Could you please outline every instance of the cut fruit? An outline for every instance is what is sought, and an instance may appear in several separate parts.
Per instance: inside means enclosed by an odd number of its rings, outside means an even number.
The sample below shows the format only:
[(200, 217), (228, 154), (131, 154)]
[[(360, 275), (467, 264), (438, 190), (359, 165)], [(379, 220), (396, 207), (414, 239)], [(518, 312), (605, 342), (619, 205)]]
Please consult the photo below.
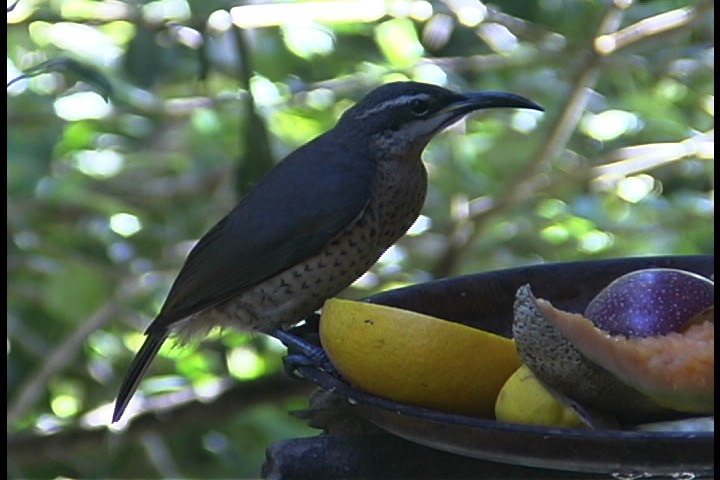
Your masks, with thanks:
[(692, 325), (680, 333), (675, 332), (649, 337), (626, 337), (622, 335), (612, 335), (594, 326), (592, 322), (581, 315), (564, 312), (555, 308), (545, 300), (537, 299), (538, 309), (584, 357), (605, 369), (622, 381), (648, 396), (660, 405), (677, 411), (702, 414), (714, 413), (714, 323), (707, 321)]
[(331, 362), (342, 376), (358, 389), (401, 403), (434, 409), (439, 411), (492, 418), (498, 392), (507, 379), (520, 365), (513, 340), (471, 327), (415, 312), (382, 305), (350, 300), (330, 299), (323, 306), (319, 329), (321, 343)]
[(521, 365), (516, 372), (511, 375), (500, 391), (495, 406), (496, 420), (512, 423), (553, 427), (577, 428), (584, 427), (584, 423), (576, 413), (551, 394), (526, 365)]
[(624, 423), (636, 424), (677, 418), (683, 415), (712, 413), (714, 400), (714, 323), (706, 320), (699, 324), (693, 322), (683, 331), (655, 337), (629, 338), (621, 335), (613, 336), (595, 327), (592, 322), (581, 315), (557, 309), (548, 301), (534, 297), (528, 284), (518, 290), (514, 307), (513, 335), (521, 358), (544, 384), (566, 396), (585, 408), (604, 413)]

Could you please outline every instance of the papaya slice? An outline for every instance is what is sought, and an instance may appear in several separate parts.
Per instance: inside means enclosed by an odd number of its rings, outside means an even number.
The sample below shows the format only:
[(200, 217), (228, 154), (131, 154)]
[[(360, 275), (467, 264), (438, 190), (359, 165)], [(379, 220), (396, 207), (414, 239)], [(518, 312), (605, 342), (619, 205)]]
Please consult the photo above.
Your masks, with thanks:
[(606, 370), (623, 382), (648, 396), (660, 405), (683, 412), (705, 414), (714, 413), (714, 320), (691, 325), (683, 331), (648, 337), (627, 337), (623, 335), (612, 335), (596, 327), (593, 322), (581, 315), (565, 312), (556, 308), (547, 300), (537, 299), (537, 306), (542, 315), (555, 326), (562, 335), (590, 361)]

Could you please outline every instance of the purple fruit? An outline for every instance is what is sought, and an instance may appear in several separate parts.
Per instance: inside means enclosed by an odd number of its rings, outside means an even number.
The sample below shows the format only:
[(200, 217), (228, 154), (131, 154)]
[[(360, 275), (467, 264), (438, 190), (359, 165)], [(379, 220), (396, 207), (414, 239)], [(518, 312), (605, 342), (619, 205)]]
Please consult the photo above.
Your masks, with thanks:
[(697, 315), (714, 303), (714, 282), (697, 274), (677, 269), (663, 268), (654, 268), (634, 271), (619, 277), (607, 286), (588, 304), (584, 315), (599, 328), (613, 335), (622, 335), (634, 337), (643, 337), (663, 335), (679, 330)]

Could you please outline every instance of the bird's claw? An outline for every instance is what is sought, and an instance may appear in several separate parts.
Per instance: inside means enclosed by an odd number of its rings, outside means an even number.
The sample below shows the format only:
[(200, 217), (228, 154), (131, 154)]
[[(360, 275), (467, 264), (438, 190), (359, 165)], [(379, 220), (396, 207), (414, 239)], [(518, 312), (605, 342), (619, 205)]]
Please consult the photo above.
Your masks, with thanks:
[(300, 379), (304, 378), (298, 369), (300, 367), (312, 367), (322, 370), (335, 376), (339, 375), (322, 348), (284, 330), (276, 330), (272, 335), (279, 340), (288, 348), (289, 354), (283, 358), (283, 366), (286, 373), (291, 377)]

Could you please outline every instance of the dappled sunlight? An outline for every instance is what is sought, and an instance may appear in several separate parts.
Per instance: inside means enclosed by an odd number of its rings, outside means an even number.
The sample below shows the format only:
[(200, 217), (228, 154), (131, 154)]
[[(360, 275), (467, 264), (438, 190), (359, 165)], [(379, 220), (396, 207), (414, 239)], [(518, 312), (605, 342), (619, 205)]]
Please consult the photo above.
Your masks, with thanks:
[(656, 187), (659, 185), (655, 182), (655, 179), (648, 175), (639, 175), (625, 178), (617, 182), (616, 189), (617, 195), (624, 200), (633, 203), (637, 203), (645, 199), (654, 191), (658, 194), (661, 193)]
[(266, 369), (265, 359), (253, 349), (243, 347), (239, 347), (231, 350), (227, 355), (227, 362), (229, 373), (234, 377), (243, 380), (256, 378), (265, 373)]
[(82, 172), (90, 176), (100, 178), (108, 178), (117, 174), (122, 170), (124, 163), (124, 159), (121, 154), (113, 150), (83, 150), (76, 153), (73, 157), (77, 163), (77, 168)]
[[(120, 422), (110, 425), (119, 385), (191, 250), (281, 158), (327, 131), (370, 90), (384, 83), (409, 80), (436, 84), (457, 92), (506, 91), (534, 100), (546, 110), (488, 109), (468, 116), (436, 136), (423, 152), (429, 186), (420, 215), (402, 238), (338, 296), (357, 299), (387, 290), (460, 275), (544, 263), (636, 256), (713, 254), (714, 248), (714, 8), (709, 0), (668, 2), (485, 2), (474, 0), (360, 0), (215, 3), (198, 0), (11, 0), (7, 12), (8, 459), (11, 478), (148, 478), (257, 478), (269, 446), (283, 438), (316, 436), (318, 431), (287, 412), (306, 409), (311, 385), (288, 378), (283, 369), (284, 344), (268, 335), (216, 328), (201, 341), (172, 338), (162, 347)], [(259, 272), (253, 283), (305, 244), (301, 241), (260, 262), (253, 257), (224, 273), (229, 279)], [(315, 199), (333, 179), (318, 162), (319, 179), (300, 172), (298, 190)], [(237, 242), (273, 236), (274, 222), (267, 233), (236, 226)], [(346, 153), (348, 159), (378, 142), (375, 138)], [(346, 133), (351, 140), (376, 118), (364, 117), (366, 123)], [(237, 245), (230, 241), (223, 247), (230, 256)], [(330, 206), (344, 205), (345, 198), (332, 198)], [(213, 281), (192, 288), (213, 290)], [(333, 152), (323, 146), (320, 162)], [(296, 213), (312, 217), (311, 208)]]
[(608, 141), (613, 140), (622, 135), (635, 132), (641, 128), (641, 124), (637, 116), (633, 113), (619, 110), (607, 110), (598, 114), (586, 113), (580, 124), (582, 131), (591, 137), (601, 141)]
[(75, 121), (91, 119), (100, 119), (109, 116), (113, 111), (112, 107), (108, 102), (95, 92), (79, 92), (56, 99), (54, 107), (56, 114), (61, 118), (68, 121)]
[(142, 229), (142, 225), (137, 216), (126, 213), (116, 213), (110, 217), (110, 228), (116, 233), (124, 237), (128, 237), (134, 235)]
[(340, 22), (368, 22), (377, 20), (387, 13), (386, 5), (389, 3), (382, 0), (340, 0), (329, 2), (320, 2), (322, 1), (275, 4), (244, 5), (231, 8), (230, 13), (235, 24), (242, 28), (252, 28), (311, 22), (331, 23)]

